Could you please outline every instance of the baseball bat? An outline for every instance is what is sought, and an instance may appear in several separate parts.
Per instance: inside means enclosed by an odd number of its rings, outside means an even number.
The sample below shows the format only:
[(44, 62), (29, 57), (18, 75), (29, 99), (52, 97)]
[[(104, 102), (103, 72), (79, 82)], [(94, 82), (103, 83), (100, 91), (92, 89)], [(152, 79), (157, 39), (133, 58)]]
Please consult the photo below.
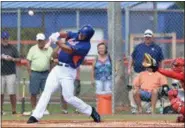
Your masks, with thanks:
[(51, 44), (52, 43), (50, 39), (49, 39), (47, 43), (45, 44), (44, 49), (47, 49)]
[(25, 111), (25, 89), (26, 85), (25, 81), (26, 83), (26, 78), (23, 78), (23, 84), (22, 89), (22, 93), (21, 106), (21, 113), (22, 115)]

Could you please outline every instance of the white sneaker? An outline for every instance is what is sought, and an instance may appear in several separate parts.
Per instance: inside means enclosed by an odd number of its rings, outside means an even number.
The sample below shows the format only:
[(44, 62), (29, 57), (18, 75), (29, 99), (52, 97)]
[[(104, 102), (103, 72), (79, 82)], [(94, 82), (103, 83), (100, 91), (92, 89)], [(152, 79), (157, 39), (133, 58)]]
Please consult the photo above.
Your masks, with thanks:
[(32, 114), (32, 111), (28, 112), (23, 112), (23, 115), (27, 116)]
[(2, 115), (6, 115), (6, 112), (2, 111), (1, 114)]
[(80, 113), (77, 108), (74, 112), (78, 114), (80, 114)]
[(147, 103), (145, 107), (146, 108), (146, 112), (147, 114), (151, 114), (151, 103)]
[(44, 115), (49, 115), (50, 114), (48, 110), (45, 110)]
[(137, 108), (133, 107), (131, 109), (131, 113), (134, 114), (138, 113), (137, 112)]
[(68, 111), (66, 110), (62, 110), (63, 115), (64, 114), (68, 114)]
[(147, 110), (146, 111), (147, 114), (151, 114), (151, 109), (149, 109)]

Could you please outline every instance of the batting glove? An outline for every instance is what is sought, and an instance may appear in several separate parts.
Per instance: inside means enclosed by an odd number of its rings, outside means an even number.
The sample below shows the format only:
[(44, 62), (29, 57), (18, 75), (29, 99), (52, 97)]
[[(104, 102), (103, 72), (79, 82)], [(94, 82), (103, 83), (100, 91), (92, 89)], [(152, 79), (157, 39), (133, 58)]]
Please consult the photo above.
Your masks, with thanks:
[(50, 41), (54, 43), (58, 41), (58, 37), (60, 36), (60, 33), (58, 32), (54, 33), (53, 32), (49, 38)]

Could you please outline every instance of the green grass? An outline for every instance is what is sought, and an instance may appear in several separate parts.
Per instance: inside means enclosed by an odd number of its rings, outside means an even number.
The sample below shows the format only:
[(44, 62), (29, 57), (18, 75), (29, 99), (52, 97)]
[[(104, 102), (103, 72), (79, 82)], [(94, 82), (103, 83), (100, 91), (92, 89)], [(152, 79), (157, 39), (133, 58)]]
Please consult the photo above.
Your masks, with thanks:
[[(172, 115), (168, 116), (164, 115), (163, 116), (159, 115), (109, 115), (105, 116), (102, 116), (102, 120), (120, 121), (175, 121), (177, 116), (178, 115)], [(50, 115), (45, 116), (41, 119), (44, 120), (48, 120), (52, 121), (57, 120), (92, 120), (92, 119), (84, 115), (76, 115), (78, 114), (74, 115), (69, 115), (59, 114), (55, 115), (57, 114), (52, 114)], [(20, 116), (4, 115), (6, 116), (2, 116), (2, 120), (26, 120), (24, 121), (28, 120), (29, 116)]]
[[(60, 104), (49, 104), (48, 109), (50, 112), (54, 114), (61, 113), (61, 109)], [(11, 105), (9, 104), (4, 104), (3, 108), (3, 112), (4, 110), (7, 114), (5, 115), (11, 115)], [(31, 105), (32, 104), (25, 104), (25, 111), (31, 111), (32, 110)], [(69, 104), (68, 107), (68, 111), (69, 113), (73, 113), (75, 109), (71, 106)], [(17, 104), (16, 112), (17, 111), (19, 114), (21, 111), (21, 104)]]
[[(131, 112), (126, 112), (122, 111), (117, 114), (111, 115), (102, 116), (102, 119), (105, 120), (118, 120), (135, 121), (156, 121), (161, 120), (173, 121), (176, 119), (177, 115), (162, 115), (158, 114), (154, 115), (133, 115), (129, 113)], [(75, 110), (73, 107), (69, 106), (68, 109), (69, 114), (66, 115), (62, 114), (61, 113), (60, 105), (58, 104), (50, 104), (48, 108), (49, 112), (50, 110), (51, 115), (47, 116), (49, 115), (43, 117), (42, 120), (90, 120), (92, 119), (82, 114), (74, 114), (74, 110)], [(13, 115), (11, 113), (11, 107), (9, 104), (5, 104), (4, 106), (4, 110), (6, 113), (7, 114), (2, 116), (2, 120), (26, 120), (30, 117), (29, 116)], [(26, 104), (26, 111), (31, 111), (31, 106), (30, 104)], [(21, 106), (19, 103), (17, 106), (17, 111), (19, 114), (21, 110)]]
[[(163, 120), (175, 121), (177, 115), (132, 115), (131, 112), (127, 111), (120, 111), (114, 115), (112, 115), (102, 116), (103, 120), (139, 120), (143, 121)], [(50, 104), (48, 108), (51, 114), (50, 116), (45, 116), (41, 119), (44, 120), (92, 120), (86, 116), (82, 114), (74, 114), (74, 108), (70, 106), (69, 105), (68, 110), (69, 114), (67, 115), (61, 114), (61, 109), (59, 104)], [(4, 110), (7, 114), (3, 116), (2, 115), (2, 120), (26, 120), (30, 117), (29, 116), (25, 116), (15, 115), (15, 116), (11, 114), (11, 105), (9, 104), (4, 104)], [(79, 97), (90, 97), (95, 99), (95, 88), (90, 85), (83, 85), (82, 83), (81, 88), (81, 92)], [(81, 81), (90, 81), (90, 72), (88, 71), (83, 71), (84, 72), (81, 72), (80, 77)], [(20, 78), (22, 79), (24, 76), (28, 81), (28, 76), (27, 72), (25, 68), (21, 68), (20, 73)], [(25, 111), (32, 111), (31, 106), (30, 104), (26, 104)], [(19, 96), (23, 95), (22, 94), (22, 85), (19, 85), (18, 89), (19, 91)], [(21, 106), (19, 103), (17, 106), (17, 111), (19, 114), (21, 110)], [(27, 85), (26, 92), (26, 96), (29, 97), (29, 89)], [(58, 97), (60, 92), (58, 91), (53, 94), (54, 97)], [(94, 99), (94, 102), (90, 102), (90, 105), (95, 106), (96, 106), (95, 101)]]

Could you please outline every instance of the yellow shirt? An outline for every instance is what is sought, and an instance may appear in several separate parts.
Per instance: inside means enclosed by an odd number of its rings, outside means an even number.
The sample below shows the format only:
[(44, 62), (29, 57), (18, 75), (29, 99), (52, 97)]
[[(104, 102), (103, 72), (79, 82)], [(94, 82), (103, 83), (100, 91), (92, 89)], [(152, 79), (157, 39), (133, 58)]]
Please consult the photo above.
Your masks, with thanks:
[(167, 84), (167, 80), (165, 76), (164, 76), (158, 72), (151, 72), (146, 71), (139, 73), (139, 75), (134, 79), (133, 84), (133, 85), (138, 87), (144, 90), (146, 90), (150, 92), (154, 89), (158, 88), (165, 84)]
[(38, 45), (35, 45), (31, 47), (28, 53), (27, 58), (30, 62), (31, 60), (31, 70), (38, 71), (45, 71), (50, 69), (50, 61), (53, 50), (50, 46), (48, 49), (44, 50), (39, 49)]

